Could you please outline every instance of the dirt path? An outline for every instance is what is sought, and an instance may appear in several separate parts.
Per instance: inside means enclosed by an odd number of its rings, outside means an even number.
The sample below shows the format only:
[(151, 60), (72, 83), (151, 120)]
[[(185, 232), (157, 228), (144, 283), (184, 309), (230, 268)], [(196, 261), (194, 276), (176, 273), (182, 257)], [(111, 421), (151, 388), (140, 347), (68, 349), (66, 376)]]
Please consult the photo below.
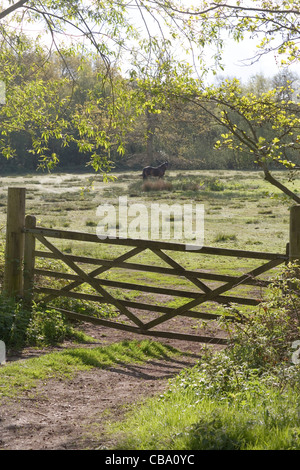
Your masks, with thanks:
[[(93, 449), (109, 449), (114, 447), (113, 439), (106, 436), (104, 431), (107, 420), (120, 420), (131, 405), (151, 396), (162, 392), (166, 389), (169, 379), (179, 373), (182, 369), (195, 364), (201, 357), (201, 351), (204, 345), (184, 341), (164, 340), (163, 342), (186, 352), (187, 355), (172, 358), (168, 360), (153, 360), (141, 365), (130, 364), (117, 366), (106, 369), (94, 369), (79, 373), (71, 380), (51, 380), (41, 386), (32, 393), (24, 394), (16, 400), (8, 400), (1, 402), (0, 413), (0, 450), (70, 450)], [(117, 331), (89, 325), (85, 325), (85, 331), (98, 339), (98, 346), (129, 339), (136, 339), (140, 337)], [(10, 359), (24, 359), (39, 354), (36, 350), (30, 350), (23, 351), (22, 356)]]

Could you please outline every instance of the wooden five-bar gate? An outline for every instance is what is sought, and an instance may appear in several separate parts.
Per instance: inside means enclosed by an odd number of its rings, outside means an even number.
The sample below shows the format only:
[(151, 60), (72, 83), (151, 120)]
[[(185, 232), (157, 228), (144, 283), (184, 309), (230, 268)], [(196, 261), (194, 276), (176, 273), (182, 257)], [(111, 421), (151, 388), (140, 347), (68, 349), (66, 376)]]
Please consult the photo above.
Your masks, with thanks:
[[(198, 247), (189, 252), (191, 256), (212, 255), (216, 257), (231, 257), (258, 260), (259, 265), (238, 275), (228, 275), (196, 270), (188, 270), (175, 260), (173, 254), (186, 251), (186, 245), (181, 243), (119, 238), (111, 239), (101, 239), (95, 234), (53, 229), (36, 226), (36, 217), (29, 215), (25, 216), (25, 188), (9, 188), (8, 193), (6, 245), (6, 263), (3, 289), (10, 296), (21, 297), (30, 305), (33, 299), (51, 306), (51, 301), (59, 297), (68, 297), (113, 305), (120, 313), (121, 321), (76, 313), (62, 308), (54, 307), (70, 318), (149, 336), (187, 340), (208, 343), (226, 344), (226, 338), (199, 335), (173, 331), (165, 327), (173, 318), (185, 318), (215, 320), (221, 316), (217, 313), (198, 311), (199, 306), (209, 302), (226, 305), (234, 304), (255, 305), (261, 302), (261, 296), (255, 295), (238, 296), (225, 294), (239, 286), (248, 286), (261, 289), (269, 285), (268, 279), (259, 277), (288, 260), (295, 261), (300, 259), (300, 206), (291, 207), (290, 228), (290, 240), (285, 254), (207, 247)], [(88, 256), (79, 256), (68, 253), (54, 243), (56, 239), (111, 245), (110, 259), (101, 259)], [(193, 288), (176, 288), (176, 282), (169, 288), (154, 284), (149, 285), (126, 282), (130, 271), (153, 273), (160, 275), (173, 276), (189, 282)], [(151, 294), (184, 299), (184, 303), (176, 307), (165, 306), (158, 302), (129, 300), (114, 293), (116, 288), (119, 292), (138, 291), (144, 300), (143, 294)], [(60, 260), (68, 269), (67, 272), (36, 267), (37, 258)], [(131, 258), (142, 254), (146, 249), (165, 265), (132, 262)], [(38, 284), (35, 279), (52, 278), (64, 280), (66, 284), (62, 287), (56, 288)], [(119, 246), (126, 247), (127, 251), (111, 259), (111, 255)], [(116, 268), (120, 274), (118, 279), (107, 279), (107, 274)], [(92, 293), (80, 290), (81, 285), (89, 285)], [(37, 240), (43, 248), (38, 250), (36, 246)], [(105, 278), (100, 276), (105, 273)], [(208, 284), (213, 280), (213, 285)]]

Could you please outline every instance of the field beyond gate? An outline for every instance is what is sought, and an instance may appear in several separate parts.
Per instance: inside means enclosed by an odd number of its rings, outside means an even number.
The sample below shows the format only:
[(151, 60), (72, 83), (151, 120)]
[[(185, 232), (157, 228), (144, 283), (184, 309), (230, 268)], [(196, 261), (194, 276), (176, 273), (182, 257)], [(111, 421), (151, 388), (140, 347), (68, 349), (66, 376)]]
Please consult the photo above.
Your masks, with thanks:
[[(273, 277), (277, 267), (291, 258), (291, 253), (285, 253), (285, 241), (288, 237), (288, 209), (280, 206), (280, 215), (275, 199), (267, 204), (261, 200), (262, 191), (248, 195), (246, 203), (245, 188), (240, 184), (234, 192), (233, 180), (224, 174), (223, 184), (225, 189), (213, 194), (209, 192), (209, 187), (195, 190), (193, 194), (194, 200), (205, 204), (206, 239), (211, 245), (187, 252), (185, 244), (131, 239), (115, 239), (101, 240), (93, 233), (95, 225), (93, 215), (99, 201), (109, 203), (119, 194), (128, 194), (135, 201), (159, 200), (165, 202), (174, 201), (175, 194), (162, 192), (155, 196), (141, 193), (133, 194), (122, 175), (114, 193), (108, 187), (100, 185), (94, 195), (89, 194), (89, 200), (78, 200), (78, 192), (73, 190), (67, 193), (56, 189), (37, 185), (38, 181), (27, 189), (29, 212), (37, 214), (38, 222), (36, 227), (34, 217), (28, 215), (25, 228), (25, 189), (9, 186), (6, 266), (3, 289), (10, 294), (24, 295), (28, 301), (43, 302), (49, 307), (64, 308), (66, 315), (86, 320), (108, 326), (147, 335), (187, 339), (204, 342), (224, 342), (224, 338), (212, 337), (209, 326), (205, 331), (201, 328), (204, 324), (211, 325), (227, 311), (224, 306), (239, 304), (239, 311), (258, 304), (262, 299), (269, 279)], [(74, 307), (95, 304), (100, 311), (112, 313), (110, 317), (99, 312), (87, 319), (88, 309)], [(244, 247), (261, 244), (261, 251), (253, 251)], [(78, 231), (60, 230), (64, 226), (76, 226)], [(231, 236), (236, 249), (229, 249)], [(185, 201), (187, 196), (185, 191), (180, 198)], [(176, 329), (176, 321), (180, 323), (180, 329)], [(180, 201), (178, 190), (175, 200)], [(78, 210), (72, 210), (72, 203)], [(23, 256), (25, 269), (23, 277)], [(128, 185), (132, 182), (131, 174)]]

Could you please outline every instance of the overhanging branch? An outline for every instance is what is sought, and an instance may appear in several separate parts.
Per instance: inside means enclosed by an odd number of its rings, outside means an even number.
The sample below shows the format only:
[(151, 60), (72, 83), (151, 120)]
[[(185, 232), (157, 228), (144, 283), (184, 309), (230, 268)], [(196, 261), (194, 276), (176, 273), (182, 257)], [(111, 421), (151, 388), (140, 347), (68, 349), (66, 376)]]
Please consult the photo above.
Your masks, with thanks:
[(28, 3), (28, 0), (21, 0), (16, 3), (12, 5), (8, 8), (0, 12), (0, 19), (6, 18), (5, 17), (19, 8), (23, 6), (27, 3)]
[(265, 180), (269, 182), (271, 184), (276, 187), (290, 198), (296, 202), (298, 204), (300, 204), (300, 197), (292, 191), (287, 188), (286, 186), (281, 183), (275, 178), (273, 177), (266, 166), (266, 165), (261, 162), (258, 162), (259, 166), (263, 169), (264, 175)]

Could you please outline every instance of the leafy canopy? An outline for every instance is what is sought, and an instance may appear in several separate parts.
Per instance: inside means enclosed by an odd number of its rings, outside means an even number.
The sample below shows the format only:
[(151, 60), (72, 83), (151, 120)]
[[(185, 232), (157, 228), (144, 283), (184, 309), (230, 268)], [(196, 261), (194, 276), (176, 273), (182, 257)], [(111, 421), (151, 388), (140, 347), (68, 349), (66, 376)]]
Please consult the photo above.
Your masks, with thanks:
[[(41, 163), (51, 167), (58, 161), (58, 155), (51, 151), (51, 141), (59, 138), (65, 146), (74, 142), (81, 151), (91, 154), (91, 163), (96, 170), (109, 169), (111, 147), (124, 154), (124, 135), (144, 112), (158, 113), (169, 105), (169, 100), (175, 98), (195, 103), (226, 129), (223, 135), (223, 144), (250, 151), (269, 179), (269, 163), (275, 160), (292, 170), (294, 164), (285, 157), (286, 149), (298, 149), (299, 105), (289, 83), (260, 95), (242, 92), (237, 81), (225, 81), (219, 86), (205, 86), (207, 46), (214, 45), (216, 66), (222, 67), (222, 50), (228, 35), (238, 42), (249, 36), (257, 45), (257, 54), (249, 62), (259, 60), (265, 53), (274, 52), (284, 66), (299, 60), (298, 40), (300, 31), (298, 2), (290, 0), (217, 1), (213, 2), (200, 1), (192, 2), (149, 0), (92, 0), (30, 1), (2, 2), (0, 13), (1, 67), (0, 78), (6, 85), (6, 104), (1, 107), (0, 118), (1, 125), (0, 150), (9, 158), (15, 153), (10, 143), (10, 135), (17, 129), (24, 129), (30, 133), (32, 141), (31, 151), (38, 155)], [(91, 92), (81, 106), (75, 105), (72, 99), (78, 71), (83, 65), (79, 63), (76, 70), (70, 66), (70, 59), (79, 53), (83, 59), (90, 56), (94, 62), (102, 61), (98, 71), (99, 87)], [(62, 73), (53, 76), (53, 63), (59, 61)], [(285, 90), (292, 97), (287, 100), (278, 100)], [(30, 39), (23, 34), (30, 29)], [(24, 56), (28, 63), (24, 67)]]

